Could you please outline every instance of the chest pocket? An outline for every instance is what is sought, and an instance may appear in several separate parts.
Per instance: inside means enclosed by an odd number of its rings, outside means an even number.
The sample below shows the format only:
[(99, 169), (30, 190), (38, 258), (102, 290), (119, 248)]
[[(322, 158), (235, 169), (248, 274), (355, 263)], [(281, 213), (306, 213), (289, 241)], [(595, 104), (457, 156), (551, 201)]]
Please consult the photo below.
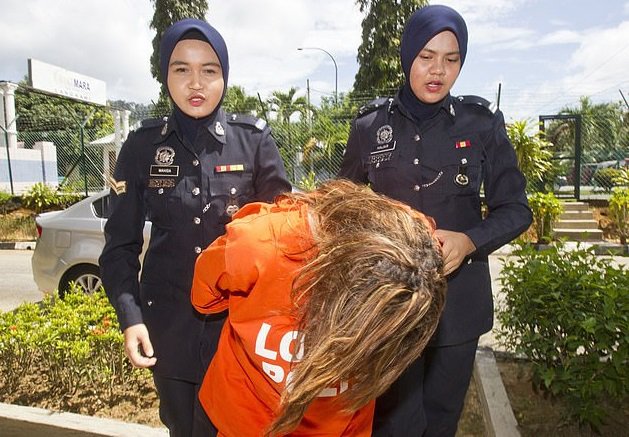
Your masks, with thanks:
[(452, 138), (449, 143), (438, 146), (438, 153), (431, 153), (430, 159), (423, 160), (422, 177), (422, 189), (434, 189), (438, 194), (446, 196), (462, 196), (479, 195), (483, 176), (484, 151), (480, 139), (476, 136), (464, 136), (465, 140), (460, 137)]
[(366, 165), (368, 169), (368, 178), (371, 185), (375, 191), (391, 193), (399, 185), (397, 181), (399, 170), (400, 149), (395, 142), (388, 147), (384, 148), (380, 146), (374, 146), (372, 151), (366, 158)]
[(253, 173), (246, 171), (216, 173), (210, 177), (209, 185), (210, 189), (212, 209), (214, 207), (214, 212), (218, 217), (219, 222), (225, 223), (229, 222), (233, 214), (246, 204), (255, 200), (255, 192), (253, 184)]
[(176, 224), (177, 219), (174, 215), (174, 211), (181, 211), (182, 207), (181, 195), (177, 186), (171, 187), (164, 187), (154, 188), (148, 187), (146, 193), (145, 200), (147, 215), (147, 219), (151, 221), (153, 225), (163, 229), (169, 229)]

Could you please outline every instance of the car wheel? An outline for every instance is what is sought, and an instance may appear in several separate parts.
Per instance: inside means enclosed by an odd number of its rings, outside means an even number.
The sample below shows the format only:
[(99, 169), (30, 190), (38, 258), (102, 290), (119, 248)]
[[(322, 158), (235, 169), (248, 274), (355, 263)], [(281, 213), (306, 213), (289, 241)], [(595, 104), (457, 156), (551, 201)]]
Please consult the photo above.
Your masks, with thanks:
[(84, 264), (85, 265), (79, 265), (72, 268), (64, 275), (59, 284), (59, 294), (62, 299), (70, 289), (70, 283), (74, 282), (76, 286), (80, 288), (87, 294), (92, 294), (98, 290), (102, 285), (102, 281), (100, 275), (100, 271), (97, 266)]

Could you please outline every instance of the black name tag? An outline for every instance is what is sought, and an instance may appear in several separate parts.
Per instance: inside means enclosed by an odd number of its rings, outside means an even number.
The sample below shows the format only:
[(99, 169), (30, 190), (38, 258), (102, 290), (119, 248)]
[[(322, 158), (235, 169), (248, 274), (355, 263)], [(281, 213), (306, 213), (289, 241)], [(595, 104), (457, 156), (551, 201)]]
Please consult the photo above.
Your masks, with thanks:
[(150, 176), (177, 177), (179, 173), (179, 166), (167, 166), (151, 165), (150, 170)]

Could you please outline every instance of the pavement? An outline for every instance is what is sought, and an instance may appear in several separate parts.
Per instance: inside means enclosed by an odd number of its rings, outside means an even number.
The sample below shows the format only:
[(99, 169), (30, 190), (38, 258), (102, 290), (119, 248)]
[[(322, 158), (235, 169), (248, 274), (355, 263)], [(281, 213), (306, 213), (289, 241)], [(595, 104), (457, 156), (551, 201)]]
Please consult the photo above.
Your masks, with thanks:
[[(100, 436), (149, 437), (168, 436), (167, 428), (158, 428), (108, 419), (63, 412), (58, 412), (37, 408), (0, 403), (0, 434), (4, 437), (96, 437)], [(475, 368), (476, 380), (483, 398), (483, 407), (485, 422), (490, 435), (501, 436), (520, 436), (501, 380), (497, 372), (493, 351), (501, 351), (501, 347), (495, 337), (494, 330), (480, 337)], [(513, 247), (507, 245), (490, 255), (489, 262), (495, 301), (499, 302), (501, 297), (501, 288), (498, 280), (502, 263), (500, 259), (511, 254)], [(34, 250), (34, 241), (16, 244), (2, 243), (0, 249)], [(608, 245), (595, 251), (607, 255), (610, 249), (617, 254), (629, 254), (628, 246)], [(629, 266), (629, 257), (613, 256), (613, 263)], [(570, 242), (565, 244), (568, 249), (578, 246)], [(581, 247), (590, 247), (590, 243), (584, 243)]]

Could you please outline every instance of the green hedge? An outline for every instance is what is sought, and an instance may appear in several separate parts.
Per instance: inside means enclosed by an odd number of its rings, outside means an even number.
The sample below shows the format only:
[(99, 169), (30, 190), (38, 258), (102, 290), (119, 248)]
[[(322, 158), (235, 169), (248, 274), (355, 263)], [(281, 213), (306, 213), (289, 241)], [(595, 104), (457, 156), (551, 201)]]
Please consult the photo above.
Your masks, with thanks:
[(523, 354), (532, 361), (534, 384), (550, 395), (558, 396), (566, 401), (571, 415), (596, 430), (607, 416), (601, 401), (626, 402), (629, 384), (629, 274), (625, 268), (611, 266), (610, 258), (597, 256), (590, 250), (581, 248), (569, 252), (560, 244), (540, 252), (529, 246), (518, 246), (512, 257), (504, 259), (501, 280), (505, 298), (497, 310), (499, 341), (510, 350)]
[(27, 303), (10, 312), (0, 313), (0, 361), (2, 365), (0, 372), (3, 390), (12, 390), (24, 375), (37, 374), (51, 382), (52, 390), (51, 396), (61, 396), (74, 393), (81, 387), (89, 387), (102, 394), (104, 402), (110, 396), (114, 387), (118, 385), (136, 385), (149, 376), (148, 371), (132, 368), (124, 353), (123, 340), (115, 314), (103, 291), (88, 295), (73, 288), (63, 299), (47, 296), (40, 304)]

